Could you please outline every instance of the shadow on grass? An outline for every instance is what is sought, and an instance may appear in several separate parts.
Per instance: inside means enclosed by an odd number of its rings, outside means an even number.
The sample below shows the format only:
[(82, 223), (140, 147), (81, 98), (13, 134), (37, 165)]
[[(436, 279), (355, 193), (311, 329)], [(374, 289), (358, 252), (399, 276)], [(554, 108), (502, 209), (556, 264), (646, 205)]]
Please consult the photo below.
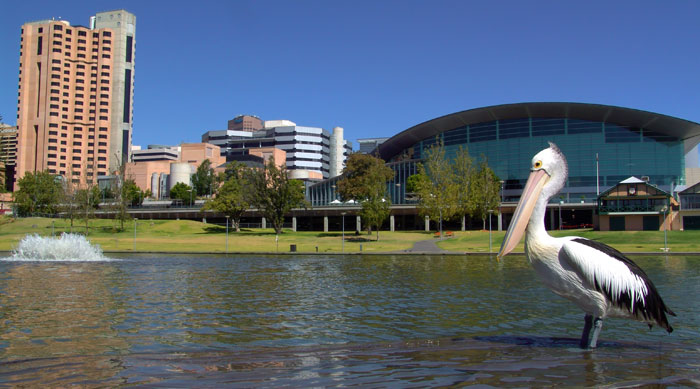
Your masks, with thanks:
[(377, 241), (374, 239), (363, 237), (349, 237), (351, 238), (346, 238), (346, 241), (353, 242), (360, 242), (358, 243), (367, 242), (373, 242)]
[[(261, 231), (257, 229), (242, 228), (237, 233), (233, 227), (229, 227), (229, 234), (232, 235), (237, 234), (247, 236), (274, 236), (276, 235), (274, 231)], [(203, 232), (197, 234), (226, 234), (226, 226), (211, 225), (203, 228)], [(279, 235), (284, 235), (284, 231), (283, 233)]]

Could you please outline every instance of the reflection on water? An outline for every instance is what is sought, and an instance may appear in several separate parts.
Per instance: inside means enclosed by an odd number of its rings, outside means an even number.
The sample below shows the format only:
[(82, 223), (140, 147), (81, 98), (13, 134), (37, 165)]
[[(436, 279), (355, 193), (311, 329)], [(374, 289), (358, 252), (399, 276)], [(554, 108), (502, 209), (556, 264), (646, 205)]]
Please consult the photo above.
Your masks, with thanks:
[(223, 382), (248, 386), (375, 385), (425, 385), (482, 384), (503, 386), (582, 385), (700, 385), (700, 304), (695, 297), (700, 291), (700, 257), (635, 258), (654, 281), (670, 308), (679, 315), (671, 320), (675, 330), (670, 336), (660, 329), (649, 331), (644, 324), (623, 320), (607, 319), (601, 337), (601, 348), (590, 353), (576, 348), (584, 314), (540, 285), (524, 258), (510, 257), (500, 264), (490, 257), (436, 256), (322, 256), (176, 257), (138, 256), (115, 262), (78, 263), (0, 262), (0, 382), (20, 385), (85, 385), (156, 384), (164, 386), (214, 386)]

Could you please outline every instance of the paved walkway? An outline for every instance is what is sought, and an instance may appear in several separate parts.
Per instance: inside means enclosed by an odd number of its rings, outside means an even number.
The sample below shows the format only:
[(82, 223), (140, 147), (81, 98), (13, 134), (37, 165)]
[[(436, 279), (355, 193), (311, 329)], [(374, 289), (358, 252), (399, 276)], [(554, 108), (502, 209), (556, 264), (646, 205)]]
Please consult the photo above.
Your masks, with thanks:
[(442, 254), (453, 253), (447, 250), (440, 249), (436, 244), (437, 239), (433, 239), (429, 240), (418, 241), (413, 244), (415, 245), (411, 249), (400, 251), (405, 253), (426, 254)]

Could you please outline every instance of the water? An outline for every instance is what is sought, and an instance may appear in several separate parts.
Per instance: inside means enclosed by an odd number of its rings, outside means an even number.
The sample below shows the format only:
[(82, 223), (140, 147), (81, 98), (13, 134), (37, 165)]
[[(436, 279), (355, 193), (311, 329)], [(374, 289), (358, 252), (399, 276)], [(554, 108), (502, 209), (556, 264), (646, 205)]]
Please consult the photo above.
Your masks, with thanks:
[(658, 327), (651, 331), (642, 323), (608, 318), (601, 334), (600, 349), (585, 352), (577, 348), (584, 313), (542, 286), (523, 257), (509, 256), (502, 263), (485, 256), (247, 256), (243, 257), (138, 255), (124, 257), (117, 261), (83, 262), (39, 261), (0, 261), (0, 386), (98, 386), (219, 387), (223, 386), (264, 387), (292, 386), (297, 387), (347, 385), (413, 387), (452, 385), (531, 386), (700, 386), (700, 301), (700, 257), (634, 257), (654, 281), (669, 307), (679, 315), (670, 319), (675, 331), (669, 335)]

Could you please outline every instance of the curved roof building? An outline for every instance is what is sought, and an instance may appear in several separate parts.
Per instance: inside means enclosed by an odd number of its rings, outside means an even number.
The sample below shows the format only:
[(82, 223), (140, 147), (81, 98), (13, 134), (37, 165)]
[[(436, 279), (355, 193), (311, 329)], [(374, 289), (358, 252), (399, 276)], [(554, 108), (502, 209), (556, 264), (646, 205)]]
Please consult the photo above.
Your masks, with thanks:
[(461, 146), (467, 147), (473, 158), (485, 157), (494, 171), (505, 183), (505, 197), (517, 197), (529, 173), (529, 161), (536, 152), (546, 147), (548, 140), (556, 143), (566, 155), (569, 163), (569, 180), (563, 193), (568, 199), (591, 198), (602, 188), (610, 187), (631, 176), (648, 177), (652, 184), (663, 187), (685, 183), (685, 154), (694, 151), (700, 139), (700, 124), (661, 114), (621, 107), (593, 104), (557, 102), (538, 102), (500, 105), (468, 110), (447, 115), (419, 124), (393, 136), (376, 150), (379, 156), (390, 163), (421, 159), (423, 151), (438, 139), (442, 141), (449, 156)]
[[(700, 141), (700, 124), (662, 114), (608, 105), (561, 102), (531, 102), (491, 106), (462, 111), (436, 118), (414, 126), (391, 137), (374, 151), (396, 171), (395, 180), (389, 186), (393, 204), (405, 204), (405, 179), (416, 172), (415, 165), (421, 160), (424, 151), (439, 139), (444, 145), (449, 159), (461, 147), (467, 147), (473, 159), (487, 158), (489, 165), (504, 182), (503, 196), (506, 201), (517, 201), (529, 173), (529, 162), (534, 154), (547, 146), (548, 140), (556, 143), (567, 157), (569, 166), (569, 179), (562, 193), (565, 202), (593, 202), (597, 194), (631, 176), (648, 177), (651, 184), (669, 190), (671, 186), (685, 184), (685, 155), (692, 152), (698, 153), (696, 147)], [(319, 190), (311, 196), (312, 204), (321, 205), (334, 198), (332, 182), (326, 191)]]

